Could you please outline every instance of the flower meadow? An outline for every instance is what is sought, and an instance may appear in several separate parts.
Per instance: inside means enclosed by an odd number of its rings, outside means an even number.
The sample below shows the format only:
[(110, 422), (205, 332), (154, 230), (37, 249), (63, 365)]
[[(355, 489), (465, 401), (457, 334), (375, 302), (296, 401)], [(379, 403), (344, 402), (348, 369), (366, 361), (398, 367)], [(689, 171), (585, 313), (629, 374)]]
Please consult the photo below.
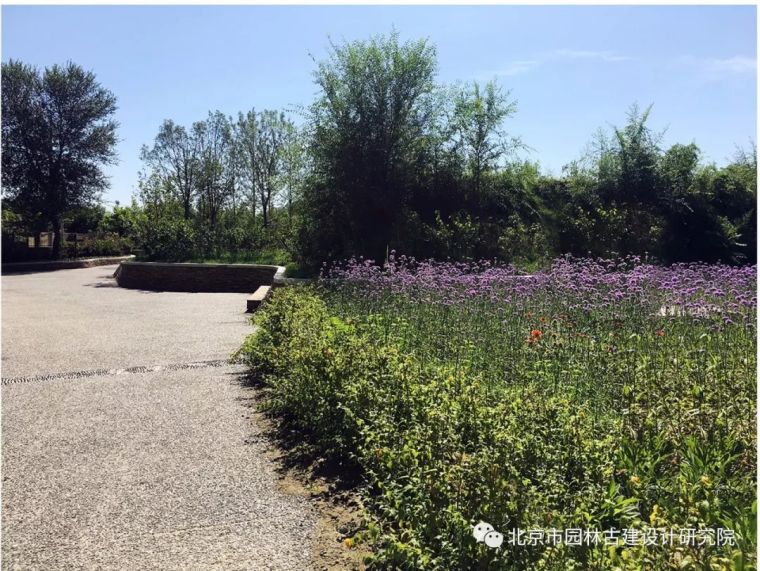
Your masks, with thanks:
[[(325, 267), (317, 285), (280, 289), (253, 319), (257, 327), (237, 354), (264, 384), (266, 408), (299, 434), (322, 456), (359, 475), (359, 490), (365, 506), (365, 524), (351, 542), (363, 542), (371, 549), (371, 569), (628, 569), (754, 569), (756, 565), (756, 268), (705, 264), (653, 265), (635, 257), (614, 260), (561, 258), (531, 276), (491, 261), (465, 263), (422, 261), (392, 254), (383, 266), (359, 258)], [(485, 520), (508, 539), (521, 530), (606, 530), (602, 542), (513, 542), (493, 548), (473, 538), (473, 526)], [(692, 535), (717, 533), (730, 533), (730, 542), (690, 541)], [(642, 539), (670, 533), (670, 542)]]

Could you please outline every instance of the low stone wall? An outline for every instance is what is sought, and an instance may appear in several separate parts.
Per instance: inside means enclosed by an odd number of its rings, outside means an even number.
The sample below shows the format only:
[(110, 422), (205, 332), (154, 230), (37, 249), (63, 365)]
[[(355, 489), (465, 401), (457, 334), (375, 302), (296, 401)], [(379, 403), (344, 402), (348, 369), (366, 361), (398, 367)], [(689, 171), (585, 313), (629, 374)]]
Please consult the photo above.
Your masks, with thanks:
[(285, 267), (269, 265), (233, 264), (160, 263), (155, 262), (125, 262), (120, 265), (114, 275), (119, 286), (127, 288), (160, 291), (253, 293), (260, 285), (272, 285), (275, 279), (281, 279), (284, 275)]
[(2, 265), (2, 274), (25, 272), (34, 272), (51, 271), (63, 269), (73, 269), (115, 264), (134, 259), (134, 255), (128, 256), (104, 257), (73, 260), (39, 261), (11, 263)]

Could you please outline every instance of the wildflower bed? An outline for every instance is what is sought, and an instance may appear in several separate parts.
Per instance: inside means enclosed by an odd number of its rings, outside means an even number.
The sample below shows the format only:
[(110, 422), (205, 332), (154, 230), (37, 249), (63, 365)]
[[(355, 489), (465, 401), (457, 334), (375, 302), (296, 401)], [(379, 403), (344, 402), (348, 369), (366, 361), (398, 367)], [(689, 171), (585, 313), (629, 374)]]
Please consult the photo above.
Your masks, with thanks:
[[(237, 354), (265, 384), (267, 407), (289, 427), (302, 432), (320, 453), (360, 472), (368, 511), (366, 526), (354, 540), (368, 542), (373, 549), (371, 565), (378, 568), (436, 569), (755, 569), (756, 457), (756, 268), (697, 264), (658, 267), (633, 258), (612, 261), (559, 259), (548, 269), (529, 276), (486, 262), (467, 264), (425, 262), (393, 257), (382, 268), (360, 259), (326, 269), (318, 286), (281, 289), (253, 320), (258, 326)], [(482, 519), (505, 536), (500, 548), (489, 547), (473, 538), (472, 527)], [(581, 541), (568, 541), (568, 530), (581, 530)]]

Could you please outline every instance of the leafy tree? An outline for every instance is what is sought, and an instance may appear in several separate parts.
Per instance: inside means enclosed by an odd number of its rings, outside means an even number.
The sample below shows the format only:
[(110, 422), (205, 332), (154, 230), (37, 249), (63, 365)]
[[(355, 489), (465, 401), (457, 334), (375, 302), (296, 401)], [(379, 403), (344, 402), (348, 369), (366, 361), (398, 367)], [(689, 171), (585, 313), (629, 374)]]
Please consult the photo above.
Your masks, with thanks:
[(65, 217), (66, 227), (69, 232), (84, 233), (94, 232), (98, 229), (106, 213), (105, 208), (100, 204), (96, 204), (91, 206), (80, 208), (67, 213)]
[(692, 210), (702, 218), (691, 224), (694, 230), (687, 238), (691, 241), (700, 240), (701, 244), (694, 246), (691, 251), (683, 253), (680, 258), (689, 260), (695, 251), (706, 253), (701, 257), (707, 261), (721, 260), (736, 263), (756, 262), (756, 214), (757, 192), (757, 171), (756, 152), (754, 147), (751, 152), (739, 151), (731, 163), (720, 169), (711, 166), (705, 167), (699, 180), (697, 196), (702, 200)]
[(207, 120), (198, 122), (193, 125), (193, 136), (197, 139), (200, 168), (199, 175), (199, 210), (208, 222), (212, 230), (216, 228), (220, 212), (234, 193), (236, 181), (236, 168), (231, 150), (233, 141), (230, 121), (222, 112), (217, 111), (209, 113)]
[(263, 227), (268, 227), (270, 215), (285, 175), (286, 161), (289, 142), (294, 135), (295, 128), (292, 122), (285, 118), (285, 113), (269, 110), (257, 113), (252, 110), (244, 116), (240, 114), (238, 121), (238, 145), (244, 150), (241, 154), (244, 175), (253, 194), (252, 201), (257, 201), (261, 207)]
[(128, 206), (121, 206), (117, 200), (112, 212), (104, 214), (100, 228), (104, 232), (116, 234), (122, 237), (132, 236), (136, 230), (137, 225), (140, 214), (140, 209), (134, 198), (132, 204)]
[(700, 150), (696, 144), (692, 143), (687, 145), (676, 144), (669, 148), (658, 160), (658, 173), (663, 191), (658, 198), (661, 203), (665, 203), (673, 207), (680, 202), (692, 191), (700, 161)]
[(294, 203), (300, 199), (300, 191), (304, 184), (310, 166), (304, 133), (294, 126), (286, 131), (284, 145), (282, 150), (283, 170), (281, 179), (286, 195), (285, 199), (287, 208), (288, 222), (289, 229), (292, 229), (294, 209)]
[(601, 130), (597, 135), (590, 157), (592, 175), (596, 180), (593, 192), (597, 195), (594, 223), (596, 236), (607, 246), (606, 255), (652, 252), (656, 248), (663, 223), (659, 215), (661, 182), (658, 167), (661, 151), (659, 144), (663, 134), (653, 131), (648, 124), (651, 106), (642, 111), (636, 104), (629, 109), (627, 121), (623, 127), (614, 127), (610, 136)]
[(571, 164), (566, 181), (570, 193), (550, 198), (559, 237), (558, 253), (571, 252), (575, 254), (612, 255), (620, 253), (652, 253), (665, 262), (696, 261), (740, 263), (756, 259), (755, 235), (756, 163), (752, 153), (739, 153), (733, 163), (723, 168), (702, 164), (700, 151), (696, 144), (676, 144), (664, 151), (658, 146), (663, 134), (654, 132), (647, 124), (651, 108), (642, 111), (633, 105), (624, 127), (614, 129), (611, 136), (604, 134), (597, 136), (595, 149), (582, 161)]
[(201, 167), (199, 153), (199, 139), (188, 133), (185, 128), (166, 119), (159, 129), (152, 148), (143, 145), (141, 152), (141, 157), (149, 166), (162, 174), (181, 201), (185, 220), (190, 219), (193, 201), (198, 190)]
[(660, 152), (659, 143), (663, 134), (654, 132), (647, 124), (651, 111), (651, 105), (642, 111), (634, 104), (629, 111), (627, 121), (623, 128), (614, 128), (614, 145), (613, 149), (614, 171), (617, 177), (610, 189), (614, 202), (636, 206), (651, 206), (657, 201), (658, 179), (658, 172), (657, 168)]
[(2, 225), (2, 232), (14, 235), (25, 230), (22, 217), (10, 207), (7, 205), (3, 205), (1, 216)]
[(195, 252), (195, 244), (196, 238), (192, 222), (183, 217), (183, 207), (169, 181), (159, 173), (154, 171), (149, 174), (141, 174), (138, 186), (138, 195), (141, 206), (140, 211), (135, 213), (135, 234), (143, 256), (149, 259), (167, 261), (181, 261), (191, 258)]
[(241, 171), (241, 182), (248, 192), (248, 200), (254, 222), (256, 217), (257, 201), (257, 190), (256, 186), (257, 176), (257, 153), (258, 127), (257, 112), (253, 109), (244, 114), (239, 112), (238, 120), (234, 127), (236, 152), (239, 158)]
[[(359, 252), (378, 258), (383, 257), (391, 239), (392, 231), (418, 178), (420, 168), (424, 169), (425, 147), (432, 135), (436, 63), (434, 47), (424, 40), (402, 43), (394, 32), (388, 36), (378, 36), (366, 41), (355, 41), (340, 45), (332, 44), (329, 57), (318, 64), (314, 79), (321, 93), (310, 109), (314, 176), (306, 191), (314, 195), (305, 199), (305, 204), (312, 207), (310, 214), (315, 224), (317, 234), (307, 232), (305, 241), (335, 255)], [(338, 216), (339, 223), (324, 223), (323, 215)]]
[[(741, 152), (724, 168), (703, 164), (696, 143), (661, 148), (662, 134), (650, 127), (651, 108), (631, 107), (624, 125), (598, 134), (590, 152), (565, 168), (561, 177), (545, 176), (537, 163), (516, 159), (511, 152), (525, 147), (503, 127), (517, 109), (509, 93), (494, 83), (444, 86), (436, 84), (436, 49), (425, 40), (402, 42), (396, 32), (366, 40), (331, 45), (327, 59), (316, 64), (315, 81), (319, 91), (300, 130), (279, 111), (252, 109), (233, 120), (216, 111), (186, 130), (170, 121), (164, 122), (152, 147), (142, 152), (148, 170), (141, 180), (142, 208), (131, 225), (141, 237), (144, 252), (156, 259), (262, 254), (280, 259), (284, 251), (313, 267), (326, 260), (361, 255), (381, 260), (391, 248), (417, 257), (496, 258), (531, 266), (559, 254), (606, 256), (648, 252), (665, 261), (698, 260), (739, 263), (756, 261), (757, 151)], [(129, 232), (130, 221), (115, 211), (102, 224)], [(29, 224), (44, 203), (31, 201), (26, 211), (14, 205)]]
[(483, 175), (497, 166), (502, 158), (520, 144), (519, 139), (508, 139), (502, 128), (503, 121), (516, 113), (516, 102), (509, 100), (509, 92), (505, 93), (495, 82), (491, 80), (483, 88), (476, 82), (460, 90), (456, 97), (452, 125), (455, 132), (457, 149), (463, 154), (476, 193), (480, 194)]
[(60, 257), (63, 234), (64, 214), (70, 210), (92, 204), (109, 182), (100, 168), (104, 165), (114, 163), (117, 123), (111, 118), (116, 110), (116, 97), (96, 81), (95, 75), (72, 63), (61, 66), (55, 65), (42, 71), (14, 59), (2, 65), (2, 172), (3, 192), (19, 210), (31, 216), (39, 214), (52, 225), (54, 234), (53, 257)]

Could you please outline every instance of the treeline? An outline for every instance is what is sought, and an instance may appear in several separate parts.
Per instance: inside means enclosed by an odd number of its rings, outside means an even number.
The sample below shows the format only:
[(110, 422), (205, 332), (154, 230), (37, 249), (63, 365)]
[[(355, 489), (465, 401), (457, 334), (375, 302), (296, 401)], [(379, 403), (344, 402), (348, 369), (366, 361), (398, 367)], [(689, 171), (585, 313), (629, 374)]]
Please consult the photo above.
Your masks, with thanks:
[(141, 155), (146, 168), (140, 176), (136, 219), (140, 243), (145, 256), (156, 259), (218, 258), (231, 255), (259, 254), (263, 249), (285, 253), (294, 252), (293, 235), (295, 231), (294, 212), (303, 178), (305, 155), (302, 136), (293, 123), (280, 112), (269, 110), (259, 111), (251, 110), (233, 119), (218, 111), (186, 128), (168, 120), (163, 123), (152, 145), (143, 147)]
[[(560, 178), (544, 176), (537, 164), (516, 159), (522, 142), (505, 130), (516, 109), (515, 101), (495, 83), (443, 86), (436, 82), (437, 61), (434, 47), (424, 40), (403, 43), (394, 35), (332, 46), (329, 57), (318, 65), (314, 78), (320, 95), (306, 111), (301, 131), (274, 111), (242, 115), (235, 121), (214, 112), (206, 122), (221, 139), (203, 140), (201, 122), (188, 133), (168, 122), (161, 129), (152, 150), (144, 154), (150, 175), (142, 184), (142, 203), (155, 219), (151, 227), (161, 234), (152, 253), (169, 244), (191, 244), (200, 257), (241, 250), (280, 249), (309, 266), (355, 254), (382, 260), (391, 248), (419, 257), (494, 258), (523, 263), (538, 262), (563, 253), (604, 256), (644, 253), (665, 261), (694, 260), (738, 262), (755, 261), (756, 152), (738, 154), (733, 163), (723, 168), (702, 164), (696, 144), (677, 144), (662, 150), (660, 136), (648, 127), (649, 109), (632, 108), (625, 126), (598, 135), (585, 157), (567, 166)], [(164, 233), (158, 205), (178, 201), (169, 227), (179, 229)], [(187, 181), (195, 166), (217, 177), (217, 189), (198, 174), (194, 184)], [(225, 150), (218, 157), (204, 149)]]
[[(517, 108), (510, 94), (495, 82), (448, 85), (438, 83), (436, 48), (424, 40), (404, 42), (395, 34), (330, 46), (328, 57), (315, 68), (316, 101), (300, 110), (299, 126), (280, 111), (252, 110), (231, 118), (217, 111), (189, 126), (166, 120), (152, 143), (142, 149), (143, 168), (135, 201), (118, 215), (129, 220), (129, 235), (142, 257), (167, 260), (218, 259), (278, 262), (290, 260), (315, 269), (325, 261), (359, 255), (381, 260), (393, 249), (421, 258), (494, 258), (522, 264), (538, 264), (559, 254), (606, 256), (641, 254), (667, 262), (700, 260), (743, 263), (756, 262), (756, 150), (738, 151), (732, 163), (720, 168), (703, 162), (694, 142), (662, 148), (660, 135), (648, 126), (651, 108), (632, 107), (625, 125), (596, 135), (588, 151), (555, 177), (544, 174), (537, 163), (519, 158), (526, 147), (507, 127)], [(18, 191), (7, 196), (6, 206), (23, 204)]]

